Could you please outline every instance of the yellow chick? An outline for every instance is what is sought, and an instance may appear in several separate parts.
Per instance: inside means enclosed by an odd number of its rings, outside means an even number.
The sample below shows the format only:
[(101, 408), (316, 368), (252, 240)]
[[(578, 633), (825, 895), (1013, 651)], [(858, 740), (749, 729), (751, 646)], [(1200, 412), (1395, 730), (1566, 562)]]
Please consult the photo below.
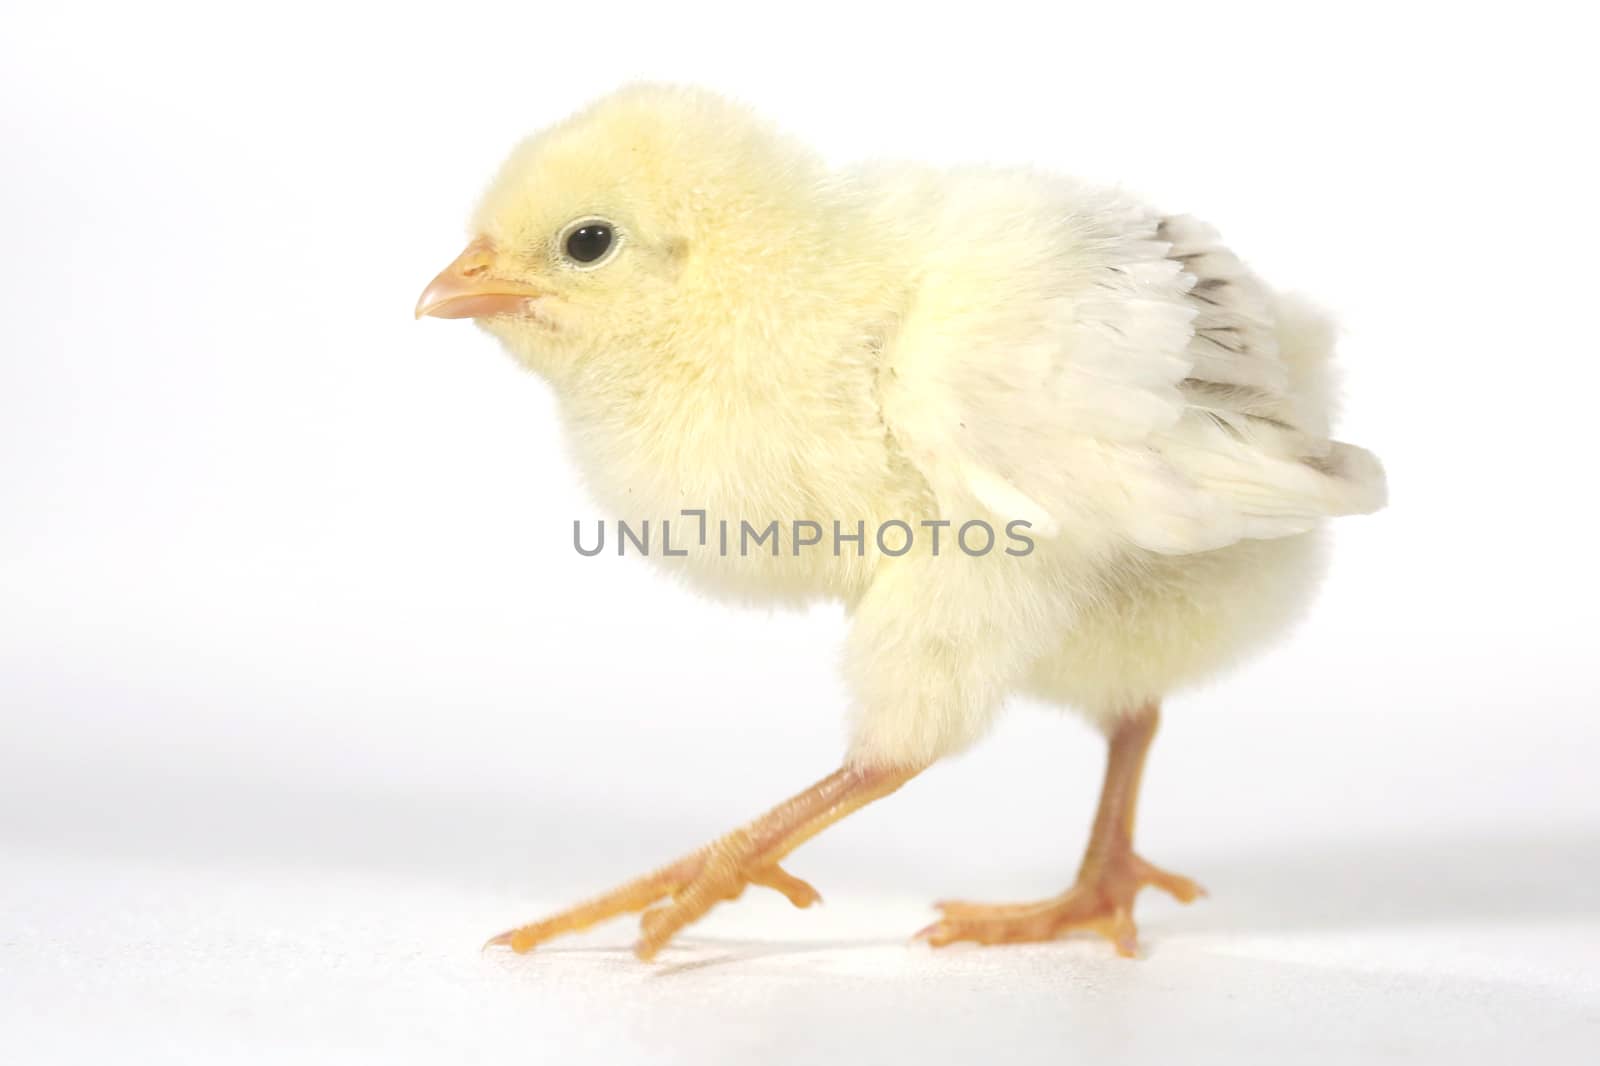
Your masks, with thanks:
[(1166, 695), (1210, 676), (1281, 633), (1307, 605), (1320, 567), (1319, 521), (1382, 506), (1383, 470), (1370, 453), (1329, 439), (1331, 328), (1318, 314), (1267, 289), (1201, 222), (1157, 211), (1121, 193), (1034, 171), (873, 166), (839, 172), (741, 107), (701, 90), (646, 85), (623, 89), (517, 147), (481, 200), (467, 249), (423, 293), (416, 314), (475, 320), (556, 389), (575, 455), (601, 501), (634, 529), (670, 522), (671, 552), (653, 555), (711, 591), (744, 599), (839, 598), (851, 612), (845, 671), (853, 698), (851, 740), (841, 768), (742, 828), (658, 870), (577, 907), (493, 938), (517, 951), (617, 915), (644, 910), (636, 954), (650, 959), (682, 928), (753, 883), (775, 889), (803, 908), (820, 897), (779, 865), (803, 841), (985, 735), (1010, 693), (1028, 692), (1091, 716), (1110, 740), (1101, 803), (1075, 884), (1055, 898), (1014, 905), (948, 903), (922, 935), (932, 943), (1037, 941), (1084, 929), (1102, 932), (1123, 955), (1136, 953), (1133, 897), (1150, 884), (1188, 902), (1200, 888), (1145, 861), (1132, 848), (1141, 769)]

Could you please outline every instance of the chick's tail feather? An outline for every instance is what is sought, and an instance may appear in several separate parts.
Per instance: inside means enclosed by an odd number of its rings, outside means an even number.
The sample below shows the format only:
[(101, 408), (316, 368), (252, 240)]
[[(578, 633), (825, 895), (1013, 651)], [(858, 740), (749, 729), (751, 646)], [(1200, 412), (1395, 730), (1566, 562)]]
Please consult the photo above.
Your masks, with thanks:
[[(1330, 316), (1308, 300), (1295, 294), (1274, 294), (1273, 301), (1278, 349), (1290, 382), (1289, 395), (1295, 397), (1297, 424), (1307, 432), (1330, 438), (1339, 413), (1341, 385), (1335, 353), (1338, 329)], [(1381, 461), (1372, 452), (1355, 445), (1330, 439), (1329, 452), (1316, 463), (1325, 473), (1341, 482), (1342, 513), (1369, 513), (1382, 509), (1387, 502), (1386, 475)]]

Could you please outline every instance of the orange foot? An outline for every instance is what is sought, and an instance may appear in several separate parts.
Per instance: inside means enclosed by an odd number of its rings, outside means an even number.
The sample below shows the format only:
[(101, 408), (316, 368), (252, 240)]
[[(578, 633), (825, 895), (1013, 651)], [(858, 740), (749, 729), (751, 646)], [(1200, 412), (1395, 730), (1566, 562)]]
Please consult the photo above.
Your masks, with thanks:
[(1077, 930), (1093, 931), (1111, 940), (1120, 956), (1134, 957), (1138, 951), (1137, 930), (1132, 917), (1133, 900), (1142, 887), (1153, 884), (1186, 904), (1206, 893), (1193, 881), (1151, 865), (1130, 850), (1113, 856), (1080, 872), (1076, 885), (1058, 897), (1030, 903), (998, 905), (953, 901), (936, 903), (942, 914), (941, 919), (916, 934), (937, 948), (960, 940), (992, 944), (1048, 941)]
[(642, 960), (650, 960), (681, 929), (699, 918), (717, 903), (738, 898), (749, 884), (769, 887), (785, 895), (796, 907), (804, 908), (821, 900), (820, 894), (808, 883), (787, 873), (775, 863), (763, 862), (746, 833), (735, 833), (658, 871), (628, 883), (607, 894), (546, 919), (510, 930), (489, 940), (485, 946), (508, 946), (519, 955), (554, 937), (577, 931), (618, 915), (642, 910), (641, 935), (634, 952)]
[(550, 918), (504, 932), (487, 942), (523, 953), (556, 936), (580, 930), (622, 914), (644, 912), (635, 953), (642, 961), (654, 957), (681, 929), (705, 915), (716, 904), (739, 897), (748, 885), (765, 886), (781, 893), (797, 907), (806, 908), (821, 898), (811, 885), (789, 874), (779, 864), (792, 850), (828, 826), (861, 807), (896, 790), (918, 772), (916, 768), (854, 768), (847, 765), (747, 825), (672, 864)]

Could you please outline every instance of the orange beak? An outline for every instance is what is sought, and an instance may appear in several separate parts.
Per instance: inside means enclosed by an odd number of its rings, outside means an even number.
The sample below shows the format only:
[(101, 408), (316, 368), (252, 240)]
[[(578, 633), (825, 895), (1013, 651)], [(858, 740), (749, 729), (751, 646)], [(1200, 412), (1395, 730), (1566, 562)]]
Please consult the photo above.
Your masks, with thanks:
[(494, 247), (486, 237), (475, 240), (447, 267), (432, 280), (422, 293), (415, 310), (415, 317), (470, 318), (519, 313), (525, 310), (530, 302), (545, 294), (522, 283), (491, 277), (490, 272), (494, 263)]

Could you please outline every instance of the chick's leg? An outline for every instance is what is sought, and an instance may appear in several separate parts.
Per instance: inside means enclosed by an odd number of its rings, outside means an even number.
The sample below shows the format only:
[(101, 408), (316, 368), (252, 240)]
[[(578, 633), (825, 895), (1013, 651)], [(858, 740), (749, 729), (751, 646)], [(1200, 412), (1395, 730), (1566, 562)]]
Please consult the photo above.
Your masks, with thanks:
[(1144, 762), (1159, 721), (1159, 708), (1152, 704), (1121, 720), (1110, 734), (1107, 766), (1098, 811), (1075, 884), (1062, 895), (1037, 902), (1006, 905), (948, 902), (937, 904), (943, 917), (918, 934), (935, 946), (966, 940), (989, 944), (1051, 940), (1076, 929), (1096, 932), (1110, 939), (1120, 955), (1131, 957), (1137, 953), (1137, 937), (1132, 915), (1133, 899), (1144, 886), (1155, 885), (1186, 904), (1204, 893), (1195, 882), (1150, 864), (1133, 852), (1132, 841), (1136, 806)]
[(717, 903), (737, 898), (748, 884), (762, 885), (783, 893), (796, 907), (805, 907), (821, 899), (816, 890), (778, 865), (791, 851), (833, 823), (869, 803), (895, 791), (921, 768), (860, 768), (847, 765), (748, 824), (669, 865), (568, 910), (496, 936), (485, 945), (504, 945), (521, 954), (556, 936), (581, 930), (621, 914), (645, 911), (635, 952), (643, 961), (652, 958), (679, 930), (703, 916)]

